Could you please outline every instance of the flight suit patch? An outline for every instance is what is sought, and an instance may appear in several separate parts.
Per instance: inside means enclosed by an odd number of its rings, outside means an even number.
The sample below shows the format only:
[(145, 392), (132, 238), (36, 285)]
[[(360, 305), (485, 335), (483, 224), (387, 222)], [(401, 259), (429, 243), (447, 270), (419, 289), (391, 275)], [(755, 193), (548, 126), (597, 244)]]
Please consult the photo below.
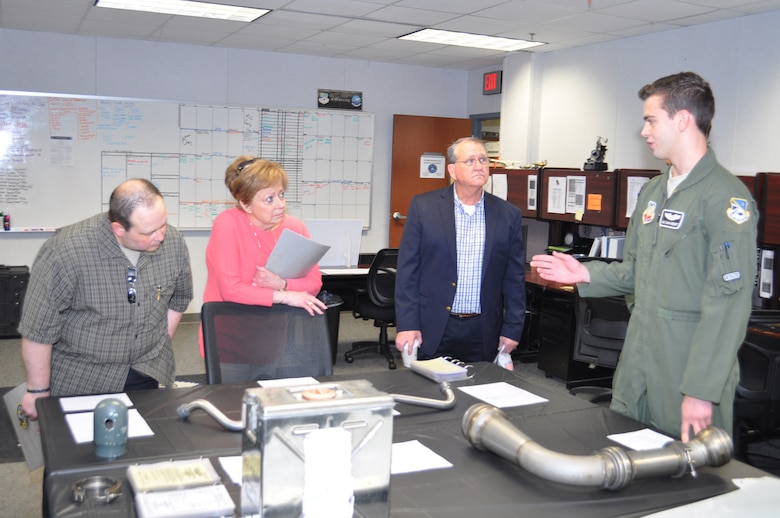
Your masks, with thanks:
[(730, 206), (726, 211), (728, 218), (738, 224), (742, 224), (750, 220), (750, 212), (748, 209), (748, 201), (745, 199), (735, 198), (731, 198), (730, 202)]
[(642, 215), (642, 220), (643, 224), (647, 224), (652, 222), (655, 217), (656, 202), (652, 201), (648, 201), (647, 206)]
[(676, 211), (666, 209), (662, 211), (661, 216), (659, 222), (660, 227), (665, 228), (676, 230), (680, 229), (684, 220), (684, 212)]

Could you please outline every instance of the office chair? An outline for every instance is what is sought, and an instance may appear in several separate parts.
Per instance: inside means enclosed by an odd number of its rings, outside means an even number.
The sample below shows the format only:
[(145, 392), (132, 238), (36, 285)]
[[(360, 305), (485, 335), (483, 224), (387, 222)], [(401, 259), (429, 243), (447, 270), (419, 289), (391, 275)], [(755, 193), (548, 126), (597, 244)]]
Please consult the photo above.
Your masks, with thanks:
[[(733, 437), (735, 457), (747, 461), (749, 443), (775, 437), (780, 437), (780, 310), (754, 310), (750, 316), (746, 337), (737, 353), (740, 367), (740, 380), (735, 393)], [(780, 460), (775, 458), (776, 463)]]
[(355, 342), (350, 350), (345, 353), (345, 361), (352, 364), (354, 355), (369, 352), (377, 352), (385, 356), (391, 370), (396, 368), (395, 358), (389, 344), (387, 328), (395, 326), (394, 293), (398, 252), (397, 248), (387, 248), (379, 251), (374, 258), (368, 271), (366, 287), (355, 290), (356, 297), (353, 306), (353, 316), (365, 320), (374, 319), (374, 327), (380, 327), (379, 342)]
[(225, 302), (207, 302), (202, 305), (201, 316), (205, 354), (207, 384), (238, 383), (267, 379), (307, 376), (332, 376), (332, 361), (327, 320), (325, 314), (310, 316), (304, 309), (278, 304), (268, 307)]
[[(579, 293), (575, 293), (576, 332), (572, 357), (576, 361), (587, 363), (591, 368), (604, 367), (614, 370), (616, 368), (625, 337), (630, 313), (624, 296), (618, 296), (598, 298), (590, 298), (580, 297)], [(570, 389), (571, 394), (587, 391), (595, 394), (591, 401), (596, 402), (608, 401), (611, 397), (611, 387), (583, 385)], [(594, 380), (588, 380), (588, 383), (603, 383), (611, 385), (611, 375), (610, 377)]]

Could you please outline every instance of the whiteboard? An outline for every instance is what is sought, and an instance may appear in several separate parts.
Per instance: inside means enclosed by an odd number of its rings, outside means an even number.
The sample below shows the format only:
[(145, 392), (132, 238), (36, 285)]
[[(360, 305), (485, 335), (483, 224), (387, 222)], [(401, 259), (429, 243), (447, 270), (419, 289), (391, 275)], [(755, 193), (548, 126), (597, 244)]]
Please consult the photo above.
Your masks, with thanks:
[(243, 106), (202, 105), (160, 101), (0, 92), (0, 211), (10, 214), (12, 229), (53, 229), (107, 210), (108, 199), (113, 189), (126, 179), (138, 177), (150, 179), (164, 195), (171, 224), (183, 229), (208, 229), (218, 213), (236, 204), (224, 184), (224, 170), (240, 155), (259, 156), (280, 163), (290, 177), (286, 196), (288, 212), (300, 218), (361, 219), (365, 228), (370, 228), (370, 212), (374, 114), (350, 111)]

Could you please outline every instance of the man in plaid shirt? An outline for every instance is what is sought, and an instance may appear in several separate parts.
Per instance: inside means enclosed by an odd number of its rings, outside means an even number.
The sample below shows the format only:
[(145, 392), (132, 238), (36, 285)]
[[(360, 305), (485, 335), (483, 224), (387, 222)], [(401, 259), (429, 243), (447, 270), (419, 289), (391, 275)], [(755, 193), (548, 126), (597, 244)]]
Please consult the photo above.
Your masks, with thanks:
[(18, 330), (22, 337), (22, 352), (27, 375), (27, 392), (22, 403), (23, 412), (31, 419), (36, 419), (35, 401), (38, 397), (108, 393), (172, 385), (174, 380), (175, 366), (171, 339), (192, 297), (192, 277), (187, 247), (180, 232), (167, 224), (167, 213), (162, 195), (152, 183), (143, 179), (131, 179), (118, 186), (111, 195), (108, 211), (61, 229), (41, 247), (34, 263)]

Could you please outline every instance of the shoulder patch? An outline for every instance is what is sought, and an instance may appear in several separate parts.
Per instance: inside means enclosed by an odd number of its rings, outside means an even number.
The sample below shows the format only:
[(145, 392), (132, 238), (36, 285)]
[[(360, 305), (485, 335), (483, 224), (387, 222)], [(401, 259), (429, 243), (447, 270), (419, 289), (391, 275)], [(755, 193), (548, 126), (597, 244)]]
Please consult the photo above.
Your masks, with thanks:
[(728, 218), (738, 224), (742, 224), (750, 220), (750, 212), (748, 208), (748, 202), (746, 199), (736, 198), (730, 198), (730, 206), (726, 212)]
[(648, 202), (647, 206), (642, 215), (642, 220), (643, 224), (647, 224), (652, 222), (655, 217), (656, 202), (652, 200)]

